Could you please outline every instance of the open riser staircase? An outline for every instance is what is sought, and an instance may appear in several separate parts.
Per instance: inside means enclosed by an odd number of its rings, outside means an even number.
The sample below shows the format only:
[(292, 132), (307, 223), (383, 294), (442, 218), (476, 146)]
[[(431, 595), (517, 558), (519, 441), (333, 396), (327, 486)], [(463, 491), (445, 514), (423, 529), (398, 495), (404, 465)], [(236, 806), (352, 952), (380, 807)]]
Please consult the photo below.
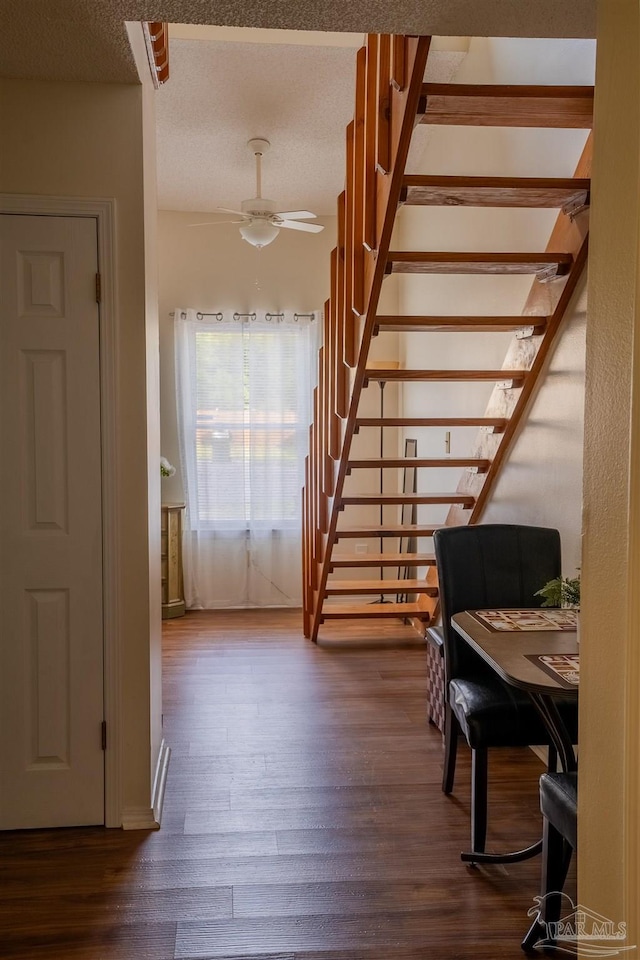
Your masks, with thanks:
[[(427, 83), (424, 79), (431, 38), (371, 35), (357, 57), (355, 115), (346, 132), (346, 190), (338, 197), (338, 244), (331, 257), (331, 295), (326, 308), (303, 497), (303, 595), (305, 635), (316, 641), (321, 624), (328, 620), (401, 618), (424, 630), (438, 614), (437, 577), (432, 553), (415, 547), (433, 534), (434, 524), (401, 523), (402, 515), (423, 505), (445, 504), (447, 526), (478, 522), (545, 367), (546, 359), (586, 261), (590, 180), (591, 136), (572, 178), (534, 178), (410, 175), (405, 172), (412, 137), (417, 124), (588, 128), (592, 127), (593, 87), (501, 86)], [(433, 205), (558, 208), (558, 217), (545, 250), (534, 252), (424, 251), (391, 249), (395, 218), (403, 205), (414, 205), (426, 213)], [(531, 275), (531, 288), (521, 316), (401, 316), (378, 312), (384, 280), (393, 273)], [(371, 361), (372, 339), (383, 333), (490, 333), (512, 331), (512, 338), (500, 369), (400, 369)], [(473, 417), (435, 417), (371, 416), (363, 401), (369, 384), (391, 385), (409, 382), (442, 383), (488, 382), (494, 385), (486, 410)], [(437, 427), (452, 432), (477, 426), (478, 435), (469, 457), (357, 457), (354, 439), (362, 430), (401, 429)], [(373, 477), (407, 467), (416, 467), (417, 491), (350, 493), (348, 478), (365, 470)], [(421, 478), (451, 466), (462, 470), (458, 488), (435, 493)], [(345, 550), (344, 544), (370, 543), (367, 553)], [(399, 596), (402, 602), (371, 602), (391, 594)], [(359, 579), (343, 579), (352, 568)], [(415, 577), (416, 568), (426, 570), (426, 576)], [(375, 522), (360, 521), (375, 514)]]

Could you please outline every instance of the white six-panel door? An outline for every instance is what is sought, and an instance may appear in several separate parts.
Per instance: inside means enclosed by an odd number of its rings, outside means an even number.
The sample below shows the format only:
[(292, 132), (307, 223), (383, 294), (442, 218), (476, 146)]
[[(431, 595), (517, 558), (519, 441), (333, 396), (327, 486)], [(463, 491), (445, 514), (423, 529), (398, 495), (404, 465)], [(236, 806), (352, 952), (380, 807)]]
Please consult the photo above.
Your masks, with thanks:
[(102, 554), (99, 317), (95, 294), (95, 276), (98, 268), (96, 222), (94, 218), (2, 215), (0, 219), (0, 829), (104, 823), (104, 754), (102, 750), (103, 679)]

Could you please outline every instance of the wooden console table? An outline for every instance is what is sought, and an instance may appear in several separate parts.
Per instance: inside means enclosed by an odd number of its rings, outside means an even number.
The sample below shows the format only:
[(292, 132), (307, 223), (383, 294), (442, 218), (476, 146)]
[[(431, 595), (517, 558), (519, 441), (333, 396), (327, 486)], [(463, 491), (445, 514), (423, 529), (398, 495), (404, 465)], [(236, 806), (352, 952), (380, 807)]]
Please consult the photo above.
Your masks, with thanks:
[(161, 508), (161, 564), (162, 586), (162, 619), (184, 616), (185, 606), (183, 583), (182, 556), (182, 513), (185, 503), (164, 503)]

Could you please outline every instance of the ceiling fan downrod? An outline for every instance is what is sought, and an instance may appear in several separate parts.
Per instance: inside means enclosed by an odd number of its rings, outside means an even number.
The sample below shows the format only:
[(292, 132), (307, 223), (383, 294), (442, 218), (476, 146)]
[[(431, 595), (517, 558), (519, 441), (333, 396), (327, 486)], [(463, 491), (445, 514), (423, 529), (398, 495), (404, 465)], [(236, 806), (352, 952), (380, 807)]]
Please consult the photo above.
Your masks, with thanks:
[(262, 157), (267, 153), (270, 148), (270, 142), (262, 138), (254, 138), (248, 141), (248, 145), (255, 157), (256, 163), (256, 199), (262, 199), (262, 174), (261, 169)]

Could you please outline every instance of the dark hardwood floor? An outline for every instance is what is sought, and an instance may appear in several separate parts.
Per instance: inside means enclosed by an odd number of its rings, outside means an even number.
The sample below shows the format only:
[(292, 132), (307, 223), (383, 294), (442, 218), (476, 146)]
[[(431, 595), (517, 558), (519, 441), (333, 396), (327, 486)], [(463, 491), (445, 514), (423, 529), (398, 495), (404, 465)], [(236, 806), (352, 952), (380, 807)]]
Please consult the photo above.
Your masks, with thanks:
[[(469, 834), (469, 756), (461, 746), (454, 798), (441, 794), (442, 736), (425, 721), (425, 648), (401, 627), (387, 626), (370, 642), (371, 625), (326, 627), (318, 648), (302, 637), (299, 611), (196, 612), (165, 624), (164, 732), (172, 752), (161, 831), (136, 834), (98, 828), (0, 834), (0, 956), (14, 960), (196, 960), (492, 960), (523, 957), (518, 944), (529, 923), (527, 912), (538, 889), (540, 861), (472, 870), (458, 860)], [(489, 847), (509, 849), (540, 836), (537, 781), (542, 766), (529, 750), (493, 752), (490, 761)]]

